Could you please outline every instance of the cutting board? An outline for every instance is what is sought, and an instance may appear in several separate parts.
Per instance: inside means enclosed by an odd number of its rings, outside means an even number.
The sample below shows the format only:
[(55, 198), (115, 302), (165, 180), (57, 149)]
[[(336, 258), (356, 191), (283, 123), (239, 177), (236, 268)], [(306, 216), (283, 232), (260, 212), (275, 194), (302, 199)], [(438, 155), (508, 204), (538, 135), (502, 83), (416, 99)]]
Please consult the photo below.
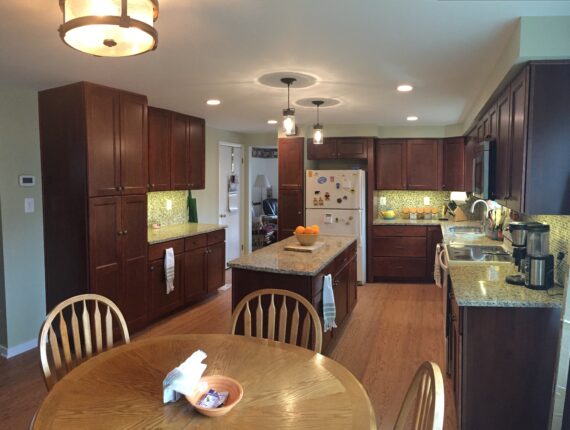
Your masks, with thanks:
[(314, 245), (308, 246), (303, 246), (299, 244), (297, 244), (289, 245), (285, 246), (285, 250), (299, 252), (313, 252), (318, 249), (324, 245), (324, 241), (317, 241)]

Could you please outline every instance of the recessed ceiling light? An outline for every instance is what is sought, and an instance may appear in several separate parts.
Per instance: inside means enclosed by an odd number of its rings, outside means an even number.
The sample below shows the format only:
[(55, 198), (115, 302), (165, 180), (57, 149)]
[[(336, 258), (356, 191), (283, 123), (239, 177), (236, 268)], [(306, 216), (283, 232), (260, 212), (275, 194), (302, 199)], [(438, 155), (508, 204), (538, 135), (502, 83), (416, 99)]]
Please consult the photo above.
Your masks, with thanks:
[(397, 87), (397, 90), (400, 92), (409, 92), (413, 90), (413, 86), (412, 86), (408, 84), (402, 84)]
[(407, 119), (407, 121), (417, 121), (418, 119), (418, 117), (416, 116), (409, 116), (405, 119)]
[(271, 119), (267, 121), (267, 124), (274, 125), (278, 123), (278, 121), (273, 119)]
[(212, 106), (217, 106), (221, 104), (221, 101), (217, 99), (210, 99), (206, 101), (206, 104)]

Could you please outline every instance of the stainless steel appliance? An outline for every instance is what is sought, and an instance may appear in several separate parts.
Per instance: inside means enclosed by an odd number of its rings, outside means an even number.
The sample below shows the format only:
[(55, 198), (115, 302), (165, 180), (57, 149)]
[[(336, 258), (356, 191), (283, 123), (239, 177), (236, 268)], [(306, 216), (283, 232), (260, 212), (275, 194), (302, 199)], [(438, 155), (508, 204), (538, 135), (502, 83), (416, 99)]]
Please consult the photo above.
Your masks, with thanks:
[(549, 254), (549, 225), (541, 223), (534, 223), (527, 226), (527, 249), (528, 271), (526, 279), (526, 287), (531, 289), (542, 290), (551, 288), (554, 284), (554, 259), (553, 255)]
[(496, 160), (496, 140), (488, 140), (479, 143), (475, 149), (475, 154), (473, 160), (473, 194), (480, 199), (489, 200), (495, 200), (495, 194)]
[(514, 262), (520, 272), (522, 271), (524, 259), (526, 258), (527, 229), (528, 223), (524, 222), (511, 222), (508, 228), (511, 234), (511, 238), (513, 249), (513, 254)]

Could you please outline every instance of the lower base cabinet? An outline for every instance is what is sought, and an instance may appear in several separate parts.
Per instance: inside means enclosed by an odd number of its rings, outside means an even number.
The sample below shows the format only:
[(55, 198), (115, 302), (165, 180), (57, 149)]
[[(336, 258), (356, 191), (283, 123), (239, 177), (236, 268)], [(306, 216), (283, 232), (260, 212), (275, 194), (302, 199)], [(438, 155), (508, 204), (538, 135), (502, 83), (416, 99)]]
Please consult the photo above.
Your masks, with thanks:
[[(149, 259), (150, 259), (148, 276), (150, 288), (149, 295), (149, 318), (154, 321), (188, 304), (199, 301), (225, 284), (225, 230), (220, 230), (214, 232), (166, 242), (149, 246)], [(164, 265), (164, 253), (167, 248), (173, 248), (175, 255), (175, 269), (174, 290), (167, 295)]]

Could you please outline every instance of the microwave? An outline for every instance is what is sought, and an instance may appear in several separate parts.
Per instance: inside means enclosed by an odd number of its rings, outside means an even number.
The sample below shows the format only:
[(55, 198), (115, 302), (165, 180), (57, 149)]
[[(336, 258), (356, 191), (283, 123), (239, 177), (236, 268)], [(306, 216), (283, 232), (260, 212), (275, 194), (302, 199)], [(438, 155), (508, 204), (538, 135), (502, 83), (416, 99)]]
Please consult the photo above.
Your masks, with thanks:
[(486, 140), (477, 145), (474, 152), (473, 167), (472, 194), (478, 198), (488, 200), (494, 200), (495, 198), (496, 161), (496, 140)]

